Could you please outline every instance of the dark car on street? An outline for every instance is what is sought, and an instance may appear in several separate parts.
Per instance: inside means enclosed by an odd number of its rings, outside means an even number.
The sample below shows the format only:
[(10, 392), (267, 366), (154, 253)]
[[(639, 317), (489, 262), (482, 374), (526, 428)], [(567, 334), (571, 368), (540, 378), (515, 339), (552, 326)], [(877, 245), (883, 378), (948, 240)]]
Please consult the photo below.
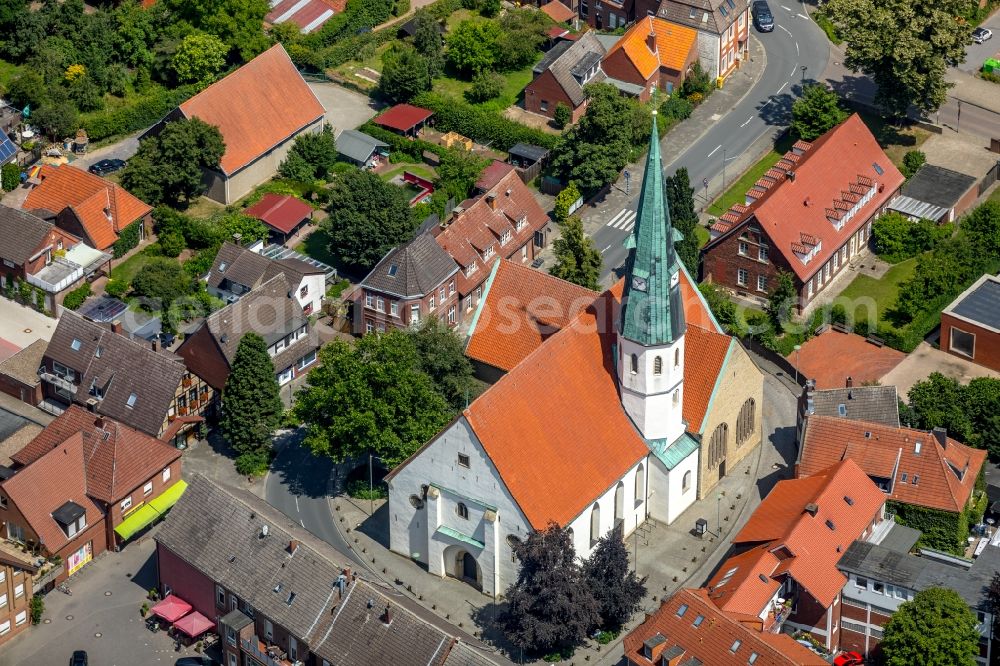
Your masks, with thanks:
[(126, 161), (119, 159), (103, 159), (91, 165), (88, 169), (90, 173), (100, 176), (104, 176), (118, 171), (122, 169), (126, 166)]
[(772, 13), (766, 0), (754, 0), (752, 7), (752, 15), (754, 23), (758, 30), (762, 32), (770, 32), (774, 30), (774, 22)]
[(69, 666), (88, 666), (88, 656), (86, 651), (78, 650), (73, 652), (71, 661)]

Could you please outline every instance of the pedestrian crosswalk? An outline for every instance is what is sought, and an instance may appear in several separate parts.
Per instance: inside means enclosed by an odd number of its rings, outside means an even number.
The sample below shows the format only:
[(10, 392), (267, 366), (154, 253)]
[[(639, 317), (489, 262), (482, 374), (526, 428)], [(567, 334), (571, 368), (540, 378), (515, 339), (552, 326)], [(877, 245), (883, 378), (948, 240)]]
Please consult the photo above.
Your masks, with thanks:
[(635, 224), (636, 212), (629, 209), (623, 209), (613, 218), (606, 224), (606, 226), (624, 231), (631, 231)]

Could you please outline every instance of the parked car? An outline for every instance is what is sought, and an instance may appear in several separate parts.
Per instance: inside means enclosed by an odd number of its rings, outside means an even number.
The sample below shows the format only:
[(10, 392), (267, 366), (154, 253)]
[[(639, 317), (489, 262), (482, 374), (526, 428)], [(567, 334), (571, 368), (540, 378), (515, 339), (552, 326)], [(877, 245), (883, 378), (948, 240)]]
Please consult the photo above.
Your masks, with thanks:
[(119, 159), (103, 159), (91, 165), (88, 169), (90, 173), (100, 176), (104, 176), (118, 171), (122, 169), (126, 166), (126, 161)]
[(73, 651), (71, 662), (71, 666), (88, 666), (88, 656), (86, 651), (81, 650)]
[(992, 38), (992, 32), (989, 28), (978, 27), (973, 30), (972, 35), (973, 41), (977, 44), (981, 44), (988, 40)]
[(770, 32), (774, 30), (774, 22), (772, 13), (766, 0), (754, 0), (752, 7), (752, 15), (754, 23), (758, 30), (762, 32)]
[(864, 659), (860, 653), (853, 651), (849, 651), (841, 654), (836, 657), (833, 662), (834, 666), (860, 666), (864, 664)]

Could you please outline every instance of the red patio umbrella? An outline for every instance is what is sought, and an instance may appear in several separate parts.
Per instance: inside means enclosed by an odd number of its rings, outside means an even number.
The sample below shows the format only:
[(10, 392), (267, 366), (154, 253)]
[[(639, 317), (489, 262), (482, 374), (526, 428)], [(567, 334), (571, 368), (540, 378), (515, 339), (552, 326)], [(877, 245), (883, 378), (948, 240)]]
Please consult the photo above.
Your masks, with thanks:
[(196, 610), (173, 623), (175, 628), (192, 638), (196, 637), (215, 627), (215, 623), (210, 620), (198, 612)]
[(173, 622), (181, 618), (192, 610), (192, 606), (182, 599), (172, 594), (170, 594), (151, 608), (151, 612), (156, 615), (169, 622)]

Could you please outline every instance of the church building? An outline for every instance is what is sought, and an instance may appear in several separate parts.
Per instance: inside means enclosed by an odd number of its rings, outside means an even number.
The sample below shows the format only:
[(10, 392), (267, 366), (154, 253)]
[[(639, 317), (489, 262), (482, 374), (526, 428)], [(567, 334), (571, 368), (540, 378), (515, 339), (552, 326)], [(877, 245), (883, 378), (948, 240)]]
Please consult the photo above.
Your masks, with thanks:
[(561, 300), (550, 296), (566, 284), (540, 273), (515, 285), (508, 278), (521, 271), (497, 264), (472, 323), (469, 348), (505, 350), (505, 358), (484, 360), (500, 373), (499, 379), (438, 435), (387, 475), (391, 550), (425, 564), (432, 574), (463, 579), (491, 596), (501, 594), (518, 576), (513, 548), (531, 533), (554, 523), (571, 531), (577, 556), (588, 558), (599, 539), (620, 525), (626, 536), (648, 519), (672, 524), (696, 499), (709, 495), (713, 486), (761, 443), (760, 409), (764, 377), (738, 341), (723, 333), (675, 252), (657, 131), (654, 124), (624, 280), (580, 308), (580, 291), (574, 292), (569, 312), (555, 313)]

